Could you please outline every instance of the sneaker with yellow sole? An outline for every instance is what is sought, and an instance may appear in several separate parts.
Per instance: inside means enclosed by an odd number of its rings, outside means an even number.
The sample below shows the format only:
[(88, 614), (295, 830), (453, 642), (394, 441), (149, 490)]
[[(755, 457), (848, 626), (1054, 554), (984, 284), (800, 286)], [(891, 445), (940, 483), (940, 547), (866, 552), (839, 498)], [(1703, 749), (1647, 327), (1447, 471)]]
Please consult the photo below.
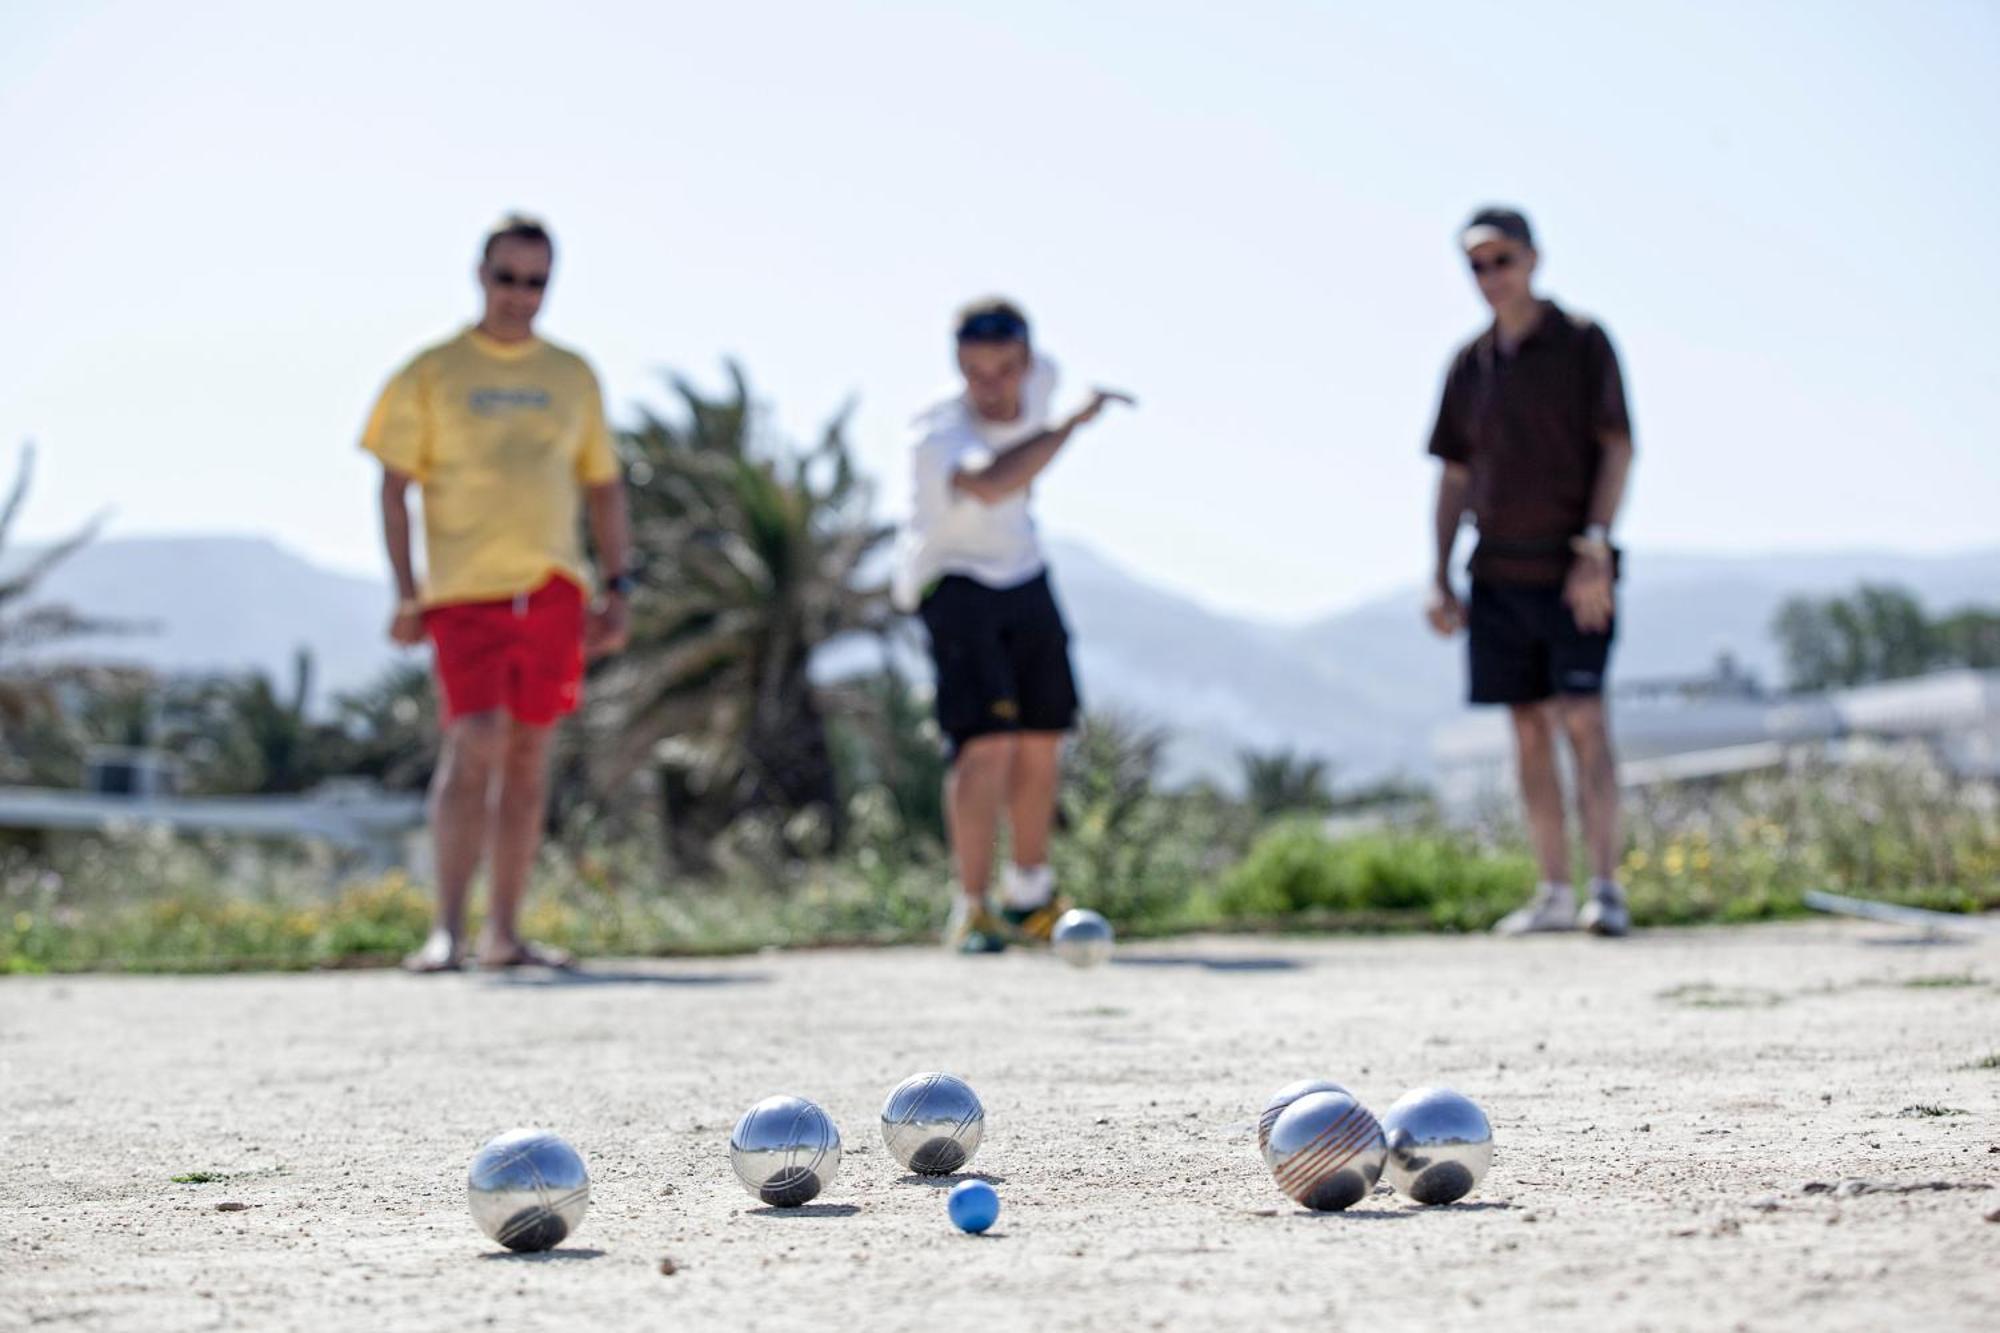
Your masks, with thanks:
[(942, 940), (945, 951), (963, 954), (994, 954), (1004, 951), (1007, 945), (1007, 927), (985, 906), (960, 893), (955, 895)]
[(1031, 908), (1004, 907), (1000, 912), (1001, 919), (1025, 941), (1044, 944), (1050, 941), (1056, 922), (1073, 907), (1073, 902), (1058, 893), (1044, 904)]

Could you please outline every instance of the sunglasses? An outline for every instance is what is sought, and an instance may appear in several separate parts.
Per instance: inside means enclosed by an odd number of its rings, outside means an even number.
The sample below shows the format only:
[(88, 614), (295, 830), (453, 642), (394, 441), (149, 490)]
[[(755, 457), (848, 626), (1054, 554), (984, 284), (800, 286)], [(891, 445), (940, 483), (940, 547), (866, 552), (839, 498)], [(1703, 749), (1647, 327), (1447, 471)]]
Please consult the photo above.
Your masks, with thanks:
[(549, 274), (520, 274), (505, 268), (494, 268), (490, 270), (491, 279), (496, 285), (504, 288), (534, 291), (542, 291), (548, 286)]
[(1017, 316), (1004, 312), (985, 312), (966, 319), (958, 328), (956, 338), (959, 343), (1025, 341), (1028, 334), (1028, 325)]
[(1498, 254), (1487, 260), (1469, 259), (1469, 266), (1474, 276), (1484, 276), (1489, 273), (1503, 271), (1514, 266), (1518, 261), (1519, 257), (1515, 252), (1507, 251)]

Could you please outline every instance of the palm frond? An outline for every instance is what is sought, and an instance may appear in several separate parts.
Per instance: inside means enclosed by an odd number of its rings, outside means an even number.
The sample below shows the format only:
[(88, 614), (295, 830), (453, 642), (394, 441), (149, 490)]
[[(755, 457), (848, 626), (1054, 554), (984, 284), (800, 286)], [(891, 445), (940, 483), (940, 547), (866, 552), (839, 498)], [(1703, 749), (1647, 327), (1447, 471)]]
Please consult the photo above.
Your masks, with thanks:
[(725, 362), (726, 391), (712, 396), (682, 375), (667, 378), (677, 411), (642, 409), (621, 442), (628, 458), (635, 543), (653, 554), (632, 604), (632, 642), (622, 661), (599, 676), (593, 713), (605, 733), (592, 758), (607, 781), (616, 782), (655, 760), (669, 739), (715, 779), (704, 786), (719, 799), (834, 802), (824, 727), (807, 669), (816, 646), (849, 630), (881, 628), (891, 620), (884, 588), (861, 580), (860, 569), (892, 532), (868, 515), (869, 492), (855, 465), (846, 435), (854, 404), (844, 404), (809, 448), (793, 448), (771, 433), (740, 364)]

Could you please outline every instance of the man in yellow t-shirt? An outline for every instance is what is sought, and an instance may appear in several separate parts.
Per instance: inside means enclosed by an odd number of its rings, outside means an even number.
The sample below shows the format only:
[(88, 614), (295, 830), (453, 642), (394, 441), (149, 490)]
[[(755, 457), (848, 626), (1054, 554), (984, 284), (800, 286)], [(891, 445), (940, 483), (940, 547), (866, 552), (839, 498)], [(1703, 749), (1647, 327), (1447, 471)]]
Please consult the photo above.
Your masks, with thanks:
[[(620, 651), (627, 636), (628, 524), (621, 468), (609, 438), (598, 381), (582, 357), (537, 338), (533, 328), (552, 271), (553, 241), (543, 224), (512, 214), (488, 234), (477, 273), (486, 300), (479, 324), (419, 354), (392, 378), (372, 412), (361, 444), (384, 465), (380, 496), (384, 536), (399, 598), (389, 634), (400, 645), (432, 640), (445, 735), (430, 798), (439, 898), (438, 920), (426, 944), (405, 965), (418, 972), (452, 971), (463, 965), (466, 902), (483, 853), (490, 843), (491, 911), (477, 954), (481, 966), (568, 965), (564, 954), (520, 938), (516, 923), (546, 816), (548, 760), (555, 722), (577, 708), (585, 658)], [(421, 592), (413, 561), (407, 495), (415, 485), (423, 501), (425, 569)], [(603, 576), (599, 602), (585, 609), (591, 580), (578, 527), (586, 511)]]

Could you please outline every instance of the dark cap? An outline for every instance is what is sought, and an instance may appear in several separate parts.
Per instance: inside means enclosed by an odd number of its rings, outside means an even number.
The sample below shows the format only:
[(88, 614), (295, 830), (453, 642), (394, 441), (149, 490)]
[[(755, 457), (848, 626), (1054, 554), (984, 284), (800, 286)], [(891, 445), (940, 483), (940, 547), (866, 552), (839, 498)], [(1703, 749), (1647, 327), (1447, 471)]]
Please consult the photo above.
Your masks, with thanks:
[(1533, 249), (1534, 243), (1528, 220), (1520, 211), (1509, 208), (1490, 206), (1476, 212), (1461, 231), (1459, 238), (1462, 248), (1468, 252), (1480, 245), (1499, 240), (1511, 240)]
[(1005, 298), (991, 297), (970, 303), (958, 311), (955, 320), (955, 337), (958, 344), (1029, 342), (1029, 325), (1025, 315), (1018, 306)]

